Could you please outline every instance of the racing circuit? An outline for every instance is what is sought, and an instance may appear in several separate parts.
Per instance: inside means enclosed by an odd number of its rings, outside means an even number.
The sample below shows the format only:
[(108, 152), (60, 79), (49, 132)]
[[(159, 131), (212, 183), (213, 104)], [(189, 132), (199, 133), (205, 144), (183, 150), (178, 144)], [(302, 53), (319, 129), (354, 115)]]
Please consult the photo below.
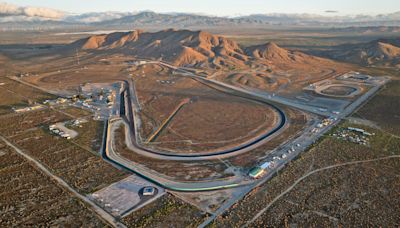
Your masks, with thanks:
[(256, 148), (277, 135), (286, 127), (288, 120), (283, 110), (264, 99), (253, 95), (249, 93), (239, 91), (210, 82), (201, 80), (201, 78), (193, 78), (210, 87), (224, 93), (231, 95), (253, 100), (269, 106), (278, 114), (278, 120), (273, 129), (250, 140), (244, 143), (225, 150), (217, 151), (210, 153), (184, 154), (175, 154), (168, 152), (154, 150), (141, 146), (138, 142), (138, 131), (137, 124), (138, 120), (136, 114), (141, 109), (135, 93), (134, 85), (132, 80), (127, 80), (123, 81), (115, 103), (113, 107), (115, 115), (107, 121), (104, 136), (102, 151), (102, 157), (113, 164), (133, 172), (142, 177), (167, 189), (186, 192), (197, 191), (206, 191), (229, 188), (247, 185), (253, 183), (253, 180), (248, 179), (247, 173), (232, 177), (199, 182), (195, 181), (185, 182), (176, 181), (166, 178), (161, 175), (155, 175), (153, 171), (140, 167), (133, 162), (121, 156), (114, 148), (114, 132), (121, 124), (125, 125), (125, 143), (132, 152), (152, 158), (161, 160), (192, 161), (219, 160), (223, 158), (230, 157), (248, 152)]
[(362, 90), (359, 86), (355, 85), (343, 84), (330, 84), (326, 85), (318, 86), (314, 91), (315, 93), (326, 96), (336, 97), (340, 97), (344, 98), (349, 97), (353, 97), (359, 95), (362, 91)]
[[(180, 72), (181, 76), (188, 77), (220, 92), (258, 102), (273, 108), (275, 112), (279, 114), (279, 120), (276, 124), (273, 129), (246, 142), (236, 146), (210, 153), (182, 154), (176, 154), (170, 151), (157, 150), (140, 145), (139, 136), (139, 132), (140, 120), (137, 113), (141, 111), (141, 107), (135, 93), (135, 86), (132, 79), (123, 81), (113, 109), (115, 115), (109, 119), (106, 125), (102, 150), (102, 155), (104, 159), (118, 166), (131, 171), (148, 180), (170, 190), (187, 192), (200, 191), (206, 191), (258, 184), (270, 177), (276, 171), (281, 169), (292, 159), (314, 142), (344, 117), (350, 113), (363, 102), (380, 88), (387, 80), (385, 79), (375, 87), (362, 96), (340, 113), (337, 117), (333, 123), (323, 128), (318, 132), (310, 134), (310, 130), (318, 124), (315, 121), (305, 129), (296, 138), (287, 140), (282, 147), (270, 152), (279, 156), (295, 145), (299, 147), (296, 153), (290, 154), (287, 158), (277, 162), (272, 171), (266, 177), (259, 181), (253, 179), (249, 179), (247, 174), (243, 173), (231, 177), (199, 181), (194, 180), (188, 181), (181, 181), (174, 178), (170, 178), (148, 167), (144, 167), (138, 163), (122, 156), (119, 152), (115, 150), (115, 145), (114, 133), (120, 125), (125, 125), (125, 143), (130, 152), (153, 159), (165, 161), (199, 162), (204, 161), (219, 160), (245, 154), (257, 148), (283, 132), (288, 125), (289, 120), (285, 112), (276, 103), (282, 104), (322, 116), (331, 116), (332, 115), (305, 105), (301, 106), (295, 103), (291, 103), (279, 97), (273, 97), (253, 91), (250, 91), (213, 80), (198, 76), (182, 68), (178, 68), (162, 62), (156, 62)], [(162, 127), (170, 120), (181, 107), (187, 104), (188, 100), (180, 104), (165, 122)], [(158, 131), (153, 135), (158, 135)]]
[(138, 117), (134, 114), (139, 111), (134, 98), (136, 98), (132, 81), (124, 81), (123, 91), (121, 92), (120, 113), (121, 118), (129, 125), (130, 142), (128, 142), (128, 146), (132, 151), (152, 158), (172, 160), (203, 160), (219, 158), (223, 158), (236, 155), (247, 152), (252, 149), (253, 149), (267, 141), (285, 127), (287, 123), (287, 117), (283, 111), (275, 105), (258, 97), (254, 97), (249, 94), (238, 92), (228, 88), (223, 88), (216, 84), (212, 84), (202, 81), (202, 82), (215, 89), (222, 92), (248, 99), (251, 99), (269, 106), (273, 108), (276, 113), (278, 113), (279, 120), (273, 129), (246, 142), (237, 146), (225, 150), (203, 153), (202, 152), (194, 154), (176, 154), (165, 151), (158, 151), (144, 147), (138, 143), (137, 137), (138, 127), (136, 123), (138, 122)]

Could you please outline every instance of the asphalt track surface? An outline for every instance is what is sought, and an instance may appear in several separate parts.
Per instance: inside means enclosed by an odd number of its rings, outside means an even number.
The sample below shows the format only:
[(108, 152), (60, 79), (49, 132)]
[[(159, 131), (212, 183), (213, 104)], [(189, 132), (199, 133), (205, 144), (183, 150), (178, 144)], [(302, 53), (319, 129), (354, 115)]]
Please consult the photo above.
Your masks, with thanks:
[[(255, 100), (259, 102), (267, 105), (273, 108), (279, 116), (279, 121), (274, 129), (264, 134), (249, 142), (233, 148), (215, 153), (202, 155), (198, 154), (194, 155), (176, 155), (169, 153), (161, 153), (156, 151), (152, 151), (146, 148), (141, 148), (137, 143), (137, 129), (135, 126), (134, 108), (141, 109), (137, 104), (133, 103), (135, 100), (134, 86), (128, 81), (123, 81), (125, 87), (123, 92), (127, 93), (125, 97), (125, 102), (121, 102), (120, 107), (114, 107), (121, 111), (119, 119), (124, 120), (125, 123), (131, 121), (128, 125), (129, 131), (129, 142), (133, 147), (133, 152), (143, 155), (147, 155), (154, 158), (170, 160), (181, 160), (194, 161), (215, 159), (219, 159), (225, 156), (229, 157), (239, 153), (245, 153), (262, 144), (264, 140), (269, 140), (269, 137), (277, 133), (285, 127), (287, 120), (285, 113), (277, 107), (264, 99), (248, 94), (205, 81), (200, 82), (220, 91), (226, 93), (251, 100)], [(207, 191), (220, 189), (231, 188), (243, 185), (248, 185), (250, 181), (244, 181), (243, 177), (231, 178), (228, 180), (223, 180), (209, 181), (205, 183), (200, 183), (196, 182), (190, 183), (180, 183), (175, 181), (169, 180), (152, 175), (145, 170), (141, 170), (133, 164), (129, 164), (126, 160), (120, 157), (117, 152), (112, 147), (112, 130), (113, 120), (106, 121), (106, 126), (104, 134), (104, 139), (102, 153), (102, 157), (114, 165), (133, 172), (145, 179), (171, 190), (188, 192), (195, 191)]]
[[(192, 158), (195, 160), (203, 160), (217, 158), (227, 157), (230, 155), (235, 155), (240, 154), (246, 152), (245, 149), (254, 146), (263, 141), (268, 139), (272, 136), (277, 133), (284, 128), (288, 121), (287, 117), (283, 111), (272, 103), (258, 97), (253, 96), (249, 94), (245, 94), (240, 91), (235, 91), (230, 88), (224, 88), (220, 85), (212, 84), (207, 81), (201, 81), (195, 78), (192, 78), (214, 89), (227, 94), (258, 102), (272, 107), (279, 117), (279, 121), (273, 129), (266, 133), (254, 138), (254, 139), (237, 146), (225, 150), (214, 152), (203, 153), (189, 154), (176, 154), (169, 152), (157, 151), (146, 148), (138, 144), (136, 140), (132, 140), (132, 143), (139, 153), (143, 155), (155, 158), (173, 160), (176, 158), (176, 160), (182, 160), (178, 158)], [(123, 109), (129, 114), (127, 116), (129, 120), (131, 126), (135, 126), (135, 121), (133, 115), (131, 111), (134, 105), (132, 105), (132, 95), (130, 91), (132, 86), (129, 82), (125, 81), (125, 84), (127, 88), (126, 91), (129, 95), (127, 96), (127, 100), (128, 108), (120, 108)], [(137, 130), (130, 129), (132, 133), (135, 132), (135, 134), (131, 138), (136, 138)], [(124, 105), (123, 101), (120, 106)], [(151, 154), (156, 155), (158, 156), (151, 156)]]
[[(217, 180), (204, 183), (202, 182), (196, 182), (184, 183), (162, 178), (159, 176), (149, 173), (145, 170), (141, 170), (132, 163), (121, 157), (113, 151), (112, 144), (112, 140), (108, 134), (110, 133), (110, 126), (106, 125), (104, 138), (102, 155), (104, 159), (119, 167), (122, 167), (133, 172), (142, 177), (167, 189), (175, 191), (191, 192), (202, 191), (206, 191), (230, 188), (247, 185), (252, 186), (252, 181), (236, 180)], [(254, 100), (272, 105), (270, 102), (276, 102), (274, 99), (268, 99), (268, 97), (251, 91), (233, 88), (230, 86), (222, 84), (213, 80), (205, 79), (188, 72), (181, 70), (188, 76), (210, 86), (215, 87), (222, 88), (226, 91), (232, 92)], [(365, 97), (368, 97), (376, 92), (380, 86), (377, 86), (366, 93), (338, 116), (338, 120), (333, 124), (313, 137), (315, 139), (319, 138), (327, 130), (338, 123), (340, 119), (348, 114), (366, 100)], [(126, 89), (130, 94), (126, 98), (126, 112), (124, 117), (118, 119), (125, 119), (125, 125), (128, 119), (134, 120), (133, 111), (135, 110), (131, 107), (134, 105), (140, 110), (140, 105), (132, 103), (136, 99), (134, 91), (134, 85), (126, 87)], [(136, 147), (134, 152), (139, 153), (147, 153), (153, 156), (160, 156), (160, 159), (175, 160), (182, 160), (193, 161), (205, 159), (218, 159), (218, 156), (212, 157), (177, 157), (172, 155), (165, 156), (142, 150)], [(134, 124), (136, 122), (132, 122), (129, 124), (130, 140), (129, 141), (133, 144), (137, 142), (137, 129)], [(287, 121), (284, 114), (281, 123)], [(279, 102), (279, 99), (277, 103), (282, 103), (286, 106), (286, 102)], [(245, 151), (249, 151), (250, 147), (243, 149)], [(234, 152), (228, 153), (229, 156), (232, 156)], [(126, 85), (129, 85), (129, 81), (125, 81)], [(265, 181), (270, 178), (263, 178), (263, 181)], [(307, 144), (314, 140), (304, 142)], [(180, 69), (172, 67), (173, 69), (180, 70)], [(275, 129), (277, 134), (279, 129)], [(307, 106), (304, 110), (308, 110)], [(281, 169), (284, 165), (282, 163)], [(113, 125), (111, 120), (111, 125)]]

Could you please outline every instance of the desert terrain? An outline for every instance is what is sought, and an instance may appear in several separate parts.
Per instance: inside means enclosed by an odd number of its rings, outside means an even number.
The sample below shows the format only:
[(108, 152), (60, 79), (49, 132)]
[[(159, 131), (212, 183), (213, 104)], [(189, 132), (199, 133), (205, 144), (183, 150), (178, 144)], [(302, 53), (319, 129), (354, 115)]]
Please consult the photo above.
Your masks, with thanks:
[[(394, 28), (358, 28), (360, 35), (350, 28), (296, 27), (266, 26), (260, 28), (247, 27), (239, 30), (229, 26), (183, 29), (154, 28), (101, 32), (81, 30), (9, 31), (0, 40), (0, 95), (0, 157), (5, 163), (0, 175), (5, 187), (1, 208), (3, 213), (0, 223), (6, 226), (95, 226), (162, 227), (167, 223), (172, 227), (347, 226), (398, 226), (398, 145), (398, 38), (394, 38), (398, 31)], [(114, 186), (129, 186), (123, 190), (140, 198), (140, 202), (123, 212), (100, 197)], [(144, 197), (145, 182), (157, 187), (156, 195)], [(75, 135), (71, 137), (53, 129), (60, 124)], [(107, 200), (117, 197), (119, 189), (109, 192)], [(262, 167), (261, 176), (251, 176), (254, 170)], [(139, 182), (133, 184), (127, 180), (130, 176)], [(350, 133), (349, 128), (363, 131)], [(17, 173), (18, 178), (11, 177), (9, 173)], [(12, 187), (10, 179), (18, 182)]]

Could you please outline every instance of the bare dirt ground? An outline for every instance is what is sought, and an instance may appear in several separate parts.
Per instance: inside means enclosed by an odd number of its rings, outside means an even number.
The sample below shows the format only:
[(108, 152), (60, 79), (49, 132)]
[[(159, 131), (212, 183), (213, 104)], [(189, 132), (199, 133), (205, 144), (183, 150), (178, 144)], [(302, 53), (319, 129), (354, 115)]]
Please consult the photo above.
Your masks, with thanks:
[(26, 132), (29, 130), (35, 130), (42, 126), (49, 125), (59, 122), (63, 122), (70, 119), (70, 117), (60, 112), (50, 109), (46, 109), (38, 111), (31, 111), (19, 114), (12, 114), (4, 115), (0, 116), (0, 131), (3, 136), (10, 137), (17, 135), (21, 133)]
[(174, 227), (195, 227), (199, 225), (206, 218), (206, 214), (193, 206), (184, 202), (170, 194), (163, 195), (163, 197), (139, 210), (134, 212), (126, 217), (124, 217), (123, 222), (129, 227)]
[[(394, 159), (338, 168), (316, 173), (303, 181), (282, 197), (278, 198), (251, 226), (283, 226), (287, 225), (310, 226), (329, 226), (337, 224), (347, 226), (398, 226), (400, 222), (396, 216), (399, 212), (398, 192), (392, 190), (398, 190), (399, 163)], [(302, 156), (271, 181), (255, 190), (216, 221), (214, 225), (221, 227), (230, 227), (243, 225), (264, 208), (302, 176), (310, 171), (333, 164), (366, 159), (372, 159), (385, 155), (397, 154), (400, 144), (396, 135), (398, 131), (398, 108), (396, 92), (385, 91), (370, 102), (372, 106), (359, 110), (360, 115), (374, 121), (385, 131), (391, 134), (377, 132), (371, 147), (364, 147), (328, 138), (323, 140), (318, 146)], [(81, 130), (91, 136), (72, 146), (42, 130), (50, 123), (70, 118), (55, 111), (43, 110), (32, 115), (2, 116), (0, 133), (4, 135), (37, 158), (73, 186), (86, 194), (124, 177), (122, 173), (81, 147), (97, 145), (96, 138), (97, 124)], [(38, 74), (23, 79), (46, 88), (72, 91), (77, 92), (77, 85), (87, 82), (105, 82), (123, 79), (132, 71), (127, 71), (126, 57), (115, 55), (94, 57), (82, 52), (77, 55), (73, 51), (66, 56), (45, 56), (46, 50), (33, 49), (28, 45), (24, 47), (16, 47), (15, 51), (6, 51), (0, 57), (0, 75), (23, 72)], [(71, 200), (53, 186), (49, 187), (49, 194), (41, 194), (40, 187), (51, 182), (46, 180), (28, 185), (33, 177), (26, 174), (33, 172), (29, 169), (18, 175), (22, 194), (6, 194), (4, 199), (25, 203), (14, 208), (32, 207), (29, 203), (20, 198), (29, 192), (42, 199), (34, 205), (44, 205), (39, 209), (57, 207), (49, 214), (34, 207), (16, 214), (13, 207), (4, 206), (1, 213), (11, 217), (2, 221), (9, 221), (13, 218), (22, 218), (16, 222), (27, 221), (27, 225), (38, 224), (45, 226), (69, 225), (74, 226), (104, 226), (94, 216), (74, 207), (82, 207), (80, 201)], [(181, 180), (198, 180), (230, 176), (228, 164), (241, 167), (245, 170), (293, 135), (300, 132), (307, 123), (307, 114), (286, 109), (291, 121), (291, 127), (265, 145), (249, 153), (222, 162), (192, 163), (182, 163), (158, 161), (138, 156), (120, 145), (125, 155), (168, 175), (175, 176)], [(225, 74), (229, 81), (247, 86), (273, 91), (288, 92), (288, 96), (293, 96), (306, 85), (338, 74), (348, 70), (337, 66), (319, 66), (312, 69), (295, 66), (282, 65), (264, 74), (240, 72), (236, 75)], [(198, 225), (205, 216), (197, 210), (179, 201), (166, 199), (144, 209), (125, 218), (125, 222), (132, 227), (141, 226), (163, 227), (167, 224), (192, 227)], [(264, 30), (250, 36), (245, 33), (232, 35), (243, 43), (261, 43), (276, 39), (289, 46), (303, 46), (314, 45), (316, 40), (331, 45), (332, 38), (315, 32), (307, 32), (307, 36), (298, 39), (299, 32), (279, 33)], [(185, 95), (165, 93), (153, 100), (151, 92), (143, 91), (144, 103), (155, 104), (150, 116), (143, 115), (142, 120), (151, 124), (144, 126), (142, 135), (149, 135)], [(0, 112), (9, 113), (12, 106), (29, 104), (30, 92), (22, 96), (11, 96), (14, 91), (1, 90), (0, 99), (6, 99)], [(28, 36), (32, 43), (64, 43), (75, 40), (79, 37), (52, 37), (39, 33)], [(26, 42), (26, 38), (18, 35), (14, 38), (6, 33), (4, 43)], [(225, 199), (216, 197), (215, 201), (204, 203), (210, 206), (221, 202)], [(192, 86), (184, 87), (186, 93), (197, 94)], [(15, 182), (15, 171), (9, 180), (6, 184)], [(160, 80), (171, 80), (167, 76), (160, 74)], [(3, 169), (4, 173), (18, 166), (13, 164), (12, 168)], [(251, 114), (254, 120), (260, 120), (260, 116)], [(183, 132), (194, 137), (191, 132), (184, 128)], [(14, 185), (6, 188), (14, 193)], [(152, 74), (145, 70), (145, 78)], [(290, 36), (288, 39), (282, 38), (282, 34)], [(63, 200), (63, 204), (54, 204), (59, 200)], [(260, 125), (260, 121), (255, 121), (253, 125)], [(37, 54), (43, 54), (35, 58), (30, 57)], [(135, 77), (143, 77), (140, 72)], [(178, 79), (173, 86), (180, 84)], [(6, 156), (3, 150), (0, 157)], [(29, 90), (22, 88), (21, 93)], [(30, 217), (29, 213), (38, 213)], [(170, 86), (164, 82), (163, 87)], [(15, 224), (4, 224), (9, 227)], [(292, 66), (295, 70), (287, 70)]]
[[(300, 224), (306, 226), (336, 226), (340, 224), (348, 226), (369, 225), (375, 225), (387, 226), (398, 225), (399, 221), (396, 217), (391, 215), (399, 212), (398, 201), (395, 199), (397, 194), (395, 190), (399, 188), (398, 179), (393, 172), (399, 168), (400, 162), (400, 157), (396, 158), (378, 161), (357, 165), (342, 167), (325, 171), (312, 176), (297, 186), (281, 200), (278, 200), (270, 210), (254, 222), (253, 226), (257, 226), (265, 224), (283, 225), (282, 220), (289, 225)], [(286, 211), (288, 207), (290, 210)]]
[(117, 169), (102, 160), (99, 156), (76, 145), (71, 143), (67, 140), (50, 134), (42, 129), (38, 129), (34, 130), (28, 131), (19, 134), (12, 137), (8, 137), (10, 141), (17, 145), (27, 153), (35, 158), (43, 164), (50, 168), (54, 173), (62, 178), (81, 193), (90, 193), (102, 188), (114, 182), (122, 179), (127, 176), (127, 173)]
[(234, 188), (215, 191), (198, 192), (194, 193), (176, 192), (171, 193), (177, 197), (195, 206), (208, 213), (213, 213), (232, 198), (240, 194), (245, 187), (241, 186), (241, 187)]
[(125, 158), (135, 163), (136, 165), (144, 167), (148, 169), (153, 170), (169, 179), (181, 181), (203, 181), (231, 177), (235, 175), (224, 162), (219, 160), (197, 161), (173, 161), (154, 159), (136, 153), (128, 149), (125, 142), (125, 131), (123, 126), (115, 132), (115, 150), (119, 153), (121, 157)]
[(13, 112), (12, 109), (14, 107), (26, 107), (35, 102), (40, 102), (45, 100), (55, 98), (52, 95), (39, 91), (33, 89), (20, 83), (14, 81), (4, 77), (1, 77), (0, 80), (1, 85), (0, 86), (0, 114), (4, 114)]
[(353, 93), (356, 89), (352, 87), (344, 86), (332, 86), (326, 89), (321, 91), (323, 93), (328, 95), (332, 95), (347, 96)]
[(313, 68), (307, 67), (307, 64), (296, 63), (277, 65), (275, 69), (270, 69), (260, 63), (259, 70), (247, 70), (243, 72), (231, 73), (217, 73), (214, 77), (219, 80), (237, 86), (241, 86), (263, 90), (270, 92), (280, 93), (282, 95), (294, 97), (296, 95), (302, 92), (302, 88), (313, 83), (340, 75), (347, 72), (354, 67), (351, 66), (332, 62), (333, 63), (327, 64), (328, 63), (315, 64)]
[(91, 192), (108, 184), (123, 178), (127, 174), (116, 169), (104, 161), (99, 157), (79, 146), (57, 136), (52, 135), (47, 129), (49, 125), (59, 122), (63, 122), (72, 119), (60, 111), (53, 109), (43, 109), (45, 110), (27, 112), (20, 114), (13, 113), (0, 116), (0, 134), (19, 146), (31, 155), (47, 166), (55, 173), (60, 176), (79, 191), (86, 193)]
[(252, 151), (226, 159), (216, 160), (186, 162), (180, 161), (167, 161), (149, 158), (129, 150), (125, 143), (125, 133), (124, 128), (121, 128), (116, 131), (115, 136), (116, 143), (115, 150), (123, 157), (135, 163), (135, 164), (157, 172), (161, 175), (165, 176), (169, 179), (185, 181), (202, 180), (212, 180), (236, 176), (238, 172), (246, 172), (257, 163), (264, 159), (277, 147), (288, 140), (289, 138), (301, 133), (308, 124), (309, 118), (305, 113), (290, 109), (284, 109), (284, 110), (291, 122), (288, 128), (284, 129), (283, 132), (273, 138), (268, 142)]
[(245, 153), (231, 158), (227, 159), (232, 165), (241, 167), (247, 169), (253, 168), (254, 164), (259, 162), (268, 156), (271, 152), (289, 139), (296, 136), (297, 134), (301, 134), (304, 130), (309, 125), (311, 118), (308, 114), (294, 109), (281, 107), (287, 116), (290, 121), (290, 123), (287, 128), (283, 129), (280, 133), (267, 142), (261, 146), (253, 150), (249, 153)]
[(276, 111), (269, 106), (254, 102), (241, 98), (225, 94), (191, 79), (180, 76), (174, 76), (170, 70), (158, 65), (144, 65), (133, 71), (137, 94), (141, 105), (142, 129), (142, 138), (146, 139), (152, 132), (156, 131), (161, 124), (184, 99), (191, 99), (191, 102), (185, 105), (170, 122), (166, 128), (160, 135), (151, 145), (152, 146), (177, 152), (188, 153), (202, 151), (214, 150), (234, 146), (244, 142), (262, 133), (268, 132), (276, 125), (278, 118)]
[[(40, 50), (36, 49), (33, 51), (28, 47), (21, 45), (12, 48), (6, 48), (0, 49), (5, 56), (4, 63), (7, 68), (4, 70), (7, 75), (30, 74), (22, 79), (30, 83), (45, 89), (57, 91), (65, 94), (78, 92), (78, 85), (90, 82), (114, 82), (122, 79), (126, 79), (128, 75), (125, 70), (128, 66), (126, 62), (133, 58), (111, 53), (106, 56), (100, 55), (93, 55), (82, 52), (75, 53), (74, 51), (61, 49), (56, 51)], [(30, 55), (25, 54), (30, 52)]]
[(94, 114), (86, 110), (79, 108), (78, 108), (71, 106), (58, 106), (60, 107), (56, 107), (55, 109), (66, 114), (76, 119), (80, 118), (89, 117)]
[(99, 226), (108, 226), (103, 221), (98, 218), (96, 214), (89, 210), (84, 203), (59, 186), (48, 177), (32, 166), (18, 155), (12, 149), (1, 144), (0, 147), (1, 152), (0, 161), (2, 168), (0, 172), (2, 191), (0, 198), (0, 209), (1, 213), (0, 226), (5, 227), (38, 226), (82, 226), (86, 227)]
[[(297, 183), (297, 180), (308, 173), (329, 166), (380, 158), (399, 154), (398, 148), (399, 140), (393, 136), (362, 126), (357, 126), (377, 134), (372, 138), (371, 147), (362, 146), (332, 138), (325, 138), (315, 147), (303, 154), (269, 182), (252, 191), (246, 198), (240, 201), (225, 214), (214, 222), (214, 226), (223, 227), (242, 226), (252, 220), (256, 214), (269, 205), (267, 210), (258, 217), (249, 225), (250, 227), (295, 225), (300, 226), (332, 226), (336, 225), (351, 226), (396, 226), (400, 222), (396, 216), (399, 212), (397, 192), (399, 180), (398, 173), (400, 163), (398, 158), (385, 160), (371, 161), (370, 163), (352, 164), (315, 173)], [(286, 194), (282, 195), (287, 189), (291, 189)], [(295, 188), (289, 188), (296, 183)]]
[[(262, 133), (267, 133), (274, 128), (278, 120), (278, 114), (271, 107), (254, 104), (255, 105), (239, 102), (215, 101), (216, 100), (203, 100), (192, 103), (183, 108), (170, 123), (166, 132), (157, 139), (156, 143), (161, 147), (173, 148), (175, 150), (184, 152), (187, 151), (206, 151), (227, 148), (237, 145)], [(186, 140), (192, 142), (188, 146)]]
[(385, 131), (392, 134), (400, 135), (400, 117), (399, 113), (400, 107), (399, 98), (398, 98), (400, 90), (400, 80), (396, 79), (386, 85), (384, 89), (378, 94), (370, 100), (368, 104), (363, 107), (354, 114), (354, 116), (359, 118), (366, 119), (375, 123)]
[(262, 71), (239, 72), (228, 74), (227, 76), (219, 75), (215, 78), (222, 80), (226, 82), (231, 83), (238, 85), (243, 85), (249, 87), (254, 88), (271, 91), (275, 91), (281, 86), (288, 82), (288, 79), (276, 77), (276, 75), (270, 73), (266, 70)]
[(68, 126), (77, 132), (78, 132), (78, 135), (73, 141), (84, 148), (88, 150), (91, 150), (95, 152), (99, 152), (101, 147), (102, 139), (103, 141), (104, 122), (100, 121), (96, 121), (91, 119), (87, 122), (80, 125), (83, 127), (72, 126)]

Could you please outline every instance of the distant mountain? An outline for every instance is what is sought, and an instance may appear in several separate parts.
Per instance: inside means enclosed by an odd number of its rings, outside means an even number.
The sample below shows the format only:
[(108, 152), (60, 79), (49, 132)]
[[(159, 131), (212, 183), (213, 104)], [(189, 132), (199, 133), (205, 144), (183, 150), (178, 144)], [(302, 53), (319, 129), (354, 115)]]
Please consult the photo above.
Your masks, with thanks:
[(395, 46), (400, 47), (400, 38), (390, 38), (386, 39), (379, 39), (375, 42), (378, 42), (390, 44)]
[(345, 16), (326, 16), (315, 14), (279, 14), (275, 13), (269, 14), (257, 14), (241, 17), (239, 18), (243, 19), (254, 20), (260, 23), (278, 24), (285, 25), (309, 25), (322, 26), (320, 25), (329, 26), (339, 26), (343, 27), (348, 26), (400, 26), (400, 11), (395, 13), (389, 14), (385, 14), (374, 16), (365, 15)]
[(353, 27), (336, 28), (332, 28), (331, 31), (336, 32), (353, 32), (365, 34), (374, 33), (400, 33), (400, 26), (370, 26), (362, 27), (364, 26), (359, 27), (351, 26)]
[[(210, 16), (186, 13), (167, 13), (143, 12), (96, 12), (80, 14), (73, 14), (50, 9), (20, 7), (13, 5), (7, 3), (4, 7), (0, 2), (0, 30), (17, 29), (25, 30), (41, 28), (40, 29), (68, 28), (72, 25), (77, 28), (98, 29), (130, 29), (134, 27), (145, 28), (153, 28), (158, 29), (167, 27), (179, 29), (184, 28), (203, 28), (217, 26), (244, 26), (263, 27), (266, 25), (283, 25), (316, 26), (345, 27), (353, 26), (356, 27), (379, 26), (400, 26), (400, 12), (371, 16), (366, 15), (344, 16), (326, 16), (314, 14), (259, 14), (237, 17), (222, 17)], [(18, 27), (14, 28), (12, 23), (18, 23)]]
[[(398, 23), (400, 26), (400, 12), (390, 14), (373, 16), (364, 15), (348, 16), (326, 16), (314, 14), (279, 14), (275, 13), (271, 14), (257, 14), (246, 16), (227, 18), (229, 17), (220, 17), (201, 15), (186, 13), (158, 13), (147, 11), (148, 12), (130, 13), (109, 12), (99, 13), (90, 13), (67, 17), (65, 19), (66, 21), (75, 22), (79, 22), (99, 24), (103, 26), (128, 25), (136, 26), (140, 25), (145, 26), (153, 26), (157, 25), (182, 27), (187, 26), (202, 26), (206, 25), (210, 26), (221, 25), (252, 24), (283, 24), (292, 25), (296, 24), (313, 25), (322, 25), (330, 24), (337, 25), (366, 24), (371, 23), (372, 26), (376, 26), (375, 23), (381, 23), (383, 27), (387, 23)], [(94, 18), (89, 21), (88, 18)]]
[(215, 17), (192, 14), (163, 14), (151, 12), (142, 12), (134, 15), (130, 15), (116, 19), (98, 22), (93, 24), (105, 27), (123, 26), (125, 25), (137, 27), (167, 27), (182, 28), (186, 27), (207, 26), (239, 25), (240, 24), (259, 24), (257, 21), (250, 19), (233, 18)]
[(119, 19), (123, 17), (129, 16), (134, 14), (135, 13), (121, 12), (94, 12), (90, 13), (87, 13), (75, 15), (69, 15), (64, 18), (64, 21), (75, 23), (83, 23), (87, 24), (113, 20)]
[(12, 18), (14, 20), (0, 20), (0, 31), (27, 31), (25, 30), (33, 31), (52, 30), (59, 29), (57, 30), (72, 29), (84, 29), (88, 26), (80, 23), (67, 22), (65, 21), (59, 21), (36, 18), (29, 18), (17, 16)]
[(395, 39), (381, 39), (370, 42), (369, 43), (353, 45), (349, 45), (341, 47), (336, 50), (329, 53), (330, 57), (339, 60), (359, 64), (366, 66), (372, 66), (393, 67), (400, 68), (400, 37)]
[(64, 50), (74, 51), (79, 50), (90, 52), (113, 52), (136, 56), (140, 58), (159, 59), (169, 62), (175, 65), (182, 66), (210, 67), (215, 68), (233, 67), (238, 68), (247, 66), (254, 62), (263, 63), (272, 67), (277, 66), (304, 65), (304, 67), (311, 66), (323, 62), (327, 63), (329, 60), (324, 59), (312, 56), (299, 52), (295, 52), (284, 49), (273, 43), (253, 46), (243, 48), (233, 41), (224, 37), (215, 35), (202, 31), (178, 30), (169, 29), (158, 32), (146, 32), (140, 31), (124, 32), (120, 32), (102, 35), (96, 35), (83, 39), (77, 41), (65, 47)]
[[(92, 29), (130, 29), (135, 27), (144, 28), (153, 28), (157, 29), (166, 28), (174, 28), (178, 29), (185, 28), (222, 26), (260, 26), (265, 25), (265, 23), (250, 19), (217, 17), (206, 16), (193, 14), (163, 14), (151, 12), (130, 13), (108, 12), (102, 13), (90, 13), (78, 15), (69, 15), (57, 20), (47, 18), (12, 16), (4, 17), (0, 17), (0, 29), (5, 30), (15, 30), (16, 27), (21, 30), (32, 30), (32, 23), (35, 23), (34, 28), (46, 29), (47, 25), (52, 24), (47, 29), (61, 28), (66, 25), (73, 25), (80, 28), (84, 27)], [(19, 23), (15, 28), (10, 26)]]

